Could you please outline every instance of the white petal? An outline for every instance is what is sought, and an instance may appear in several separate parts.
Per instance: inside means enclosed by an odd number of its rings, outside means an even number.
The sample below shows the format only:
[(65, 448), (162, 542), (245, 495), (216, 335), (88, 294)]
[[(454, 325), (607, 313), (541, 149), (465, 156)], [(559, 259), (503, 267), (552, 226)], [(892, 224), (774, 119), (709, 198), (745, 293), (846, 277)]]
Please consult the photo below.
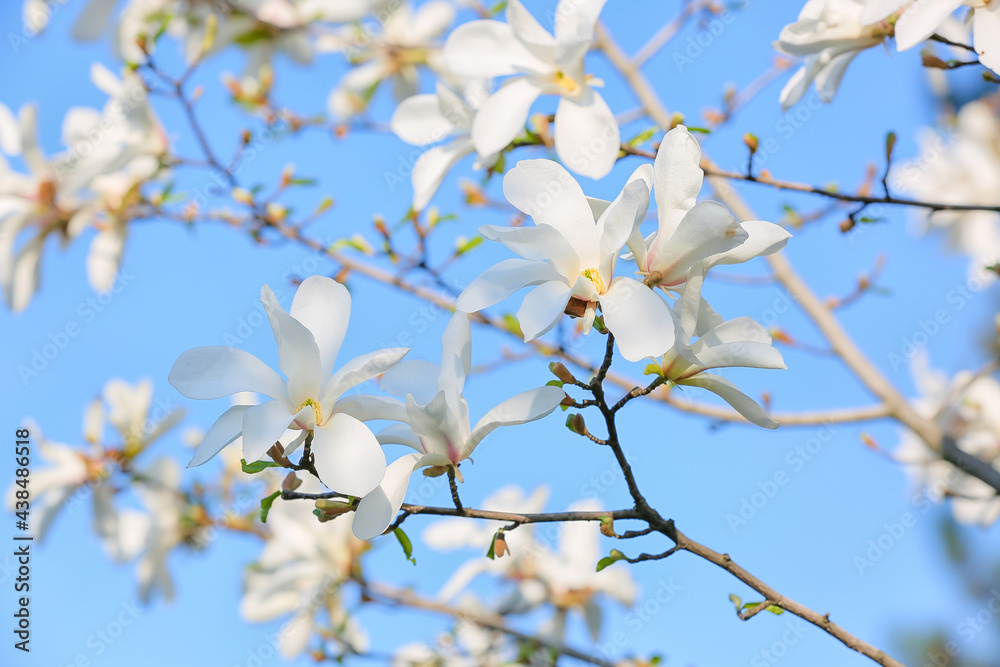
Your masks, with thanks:
[(412, 205), (415, 210), (420, 211), (425, 209), (449, 172), (461, 159), (475, 151), (471, 138), (467, 136), (461, 136), (442, 146), (433, 147), (423, 153), (414, 164), (411, 176), (412, 185), (414, 192)]
[(10, 156), (17, 156), (20, 152), (20, 130), (13, 114), (6, 105), (0, 103), (0, 149), (6, 154)]
[(679, 125), (664, 135), (654, 162), (654, 188), (659, 224), (657, 239), (664, 240), (674, 233), (683, 218), (695, 205), (703, 183), (704, 173), (700, 167), (702, 152), (698, 142), (683, 125)]
[(406, 27), (408, 43), (417, 46), (424, 46), (445, 32), (450, 26), (454, 20), (455, 14), (455, 9), (451, 2), (444, 0), (432, 0), (421, 5), (414, 14)]
[(619, 155), (621, 144), (620, 130), (614, 114), (599, 94), (587, 87), (578, 98), (561, 97), (555, 117), (555, 147), (560, 160), (575, 172), (597, 180), (608, 174), (615, 164)]
[[(566, 236), (555, 228), (546, 224), (529, 227), (500, 227), (487, 224), (479, 228), (480, 234), (488, 240), (500, 242), (514, 252), (527, 260), (550, 261), (557, 272), (568, 278), (575, 278), (582, 270), (580, 257), (576, 248)], [(595, 251), (594, 264), (598, 261), (595, 242)]]
[(592, 40), (596, 23), (605, 4), (606, 0), (561, 0), (556, 7), (555, 20), (555, 36), (558, 42), (586, 41), (589, 37)]
[(551, 281), (535, 287), (525, 298), (517, 314), (518, 319), (525, 341), (529, 341), (548, 332), (560, 320), (573, 290), (561, 281)]
[(87, 258), (86, 268), (89, 282), (92, 288), (99, 292), (106, 292), (111, 289), (119, 271), (126, 235), (126, 228), (122, 226), (115, 226), (98, 233), (92, 242)]
[(385, 456), (374, 435), (365, 424), (347, 415), (336, 413), (325, 424), (315, 429), (312, 450), (314, 454), (316, 468), (320, 478), (327, 487), (341, 493), (359, 497), (367, 494), (377, 487), (382, 480), (386, 470)]
[(546, 386), (521, 393), (501, 403), (488, 412), (474, 427), (465, 445), (462, 457), (467, 458), (483, 438), (501, 426), (516, 425), (538, 420), (552, 413), (560, 404), (565, 397), (565, 393), (561, 388)]
[(331, 374), (348, 326), (351, 307), (351, 295), (344, 285), (326, 276), (311, 276), (302, 281), (295, 293), (289, 314), (309, 330), (313, 337), (319, 352), (321, 364), (321, 378), (327, 378)]
[(389, 370), (409, 352), (409, 348), (386, 348), (359, 356), (344, 364), (329, 380), (320, 399), (325, 413), (344, 392), (361, 383), (376, 377)]
[(520, 160), (504, 177), (503, 186), (504, 195), (511, 204), (533, 219), (536, 224), (547, 224), (559, 230), (579, 252), (588, 246), (596, 247), (596, 231), (590, 205), (579, 184), (559, 163), (547, 159)]
[(684, 278), (692, 266), (708, 257), (730, 251), (748, 240), (748, 235), (724, 205), (714, 201), (702, 201), (697, 204), (683, 217), (674, 234), (663, 240), (658, 233), (651, 246), (648, 261), (650, 271), (662, 272), (664, 286)]
[(217, 455), (220, 451), (239, 437), (242, 431), (244, 413), (252, 406), (240, 405), (234, 405), (224, 412), (208, 430), (187, 466), (189, 468), (202, 465)]
[(415, 435), (410, 427), (405, 424), (396, 424), (387, 427), (375, 434), (380, 445), (395, 444), (401, 444), (410, 447), (418, 452), (422, 455), (425, 453), (420, 441), (419, 437)]
[(778, 428), (779, 424), (770, 418), (758, 404), (743, 393), (729, 381), (712, 374), (702, 373), (677, 383), (685, 385), (699, 386), (715, 393), (721, 397), (749, 421), (764, 428), (773, 429)]
[(548, 62), (552, 60), (556, 41), (554, 37), (544, 29), (534, 17), (523, 5), (519, 0), (509, 0), (505, 12), (508, 23), (511, 27), (516, 38), (537, 57), (543, 61)]
[(538, 84), (527, 78), (519, 77), (510, 79), (482, 103), (473, 122), (472, 137), (477, 152), (482, 155), (488, 155), (500, 152), (510, 144), (524, 128), (531, 107), (541, 92)]
[(783, 88), (780, 94), (779, 99), (783, 113), (787, 111), (802, 99), (820, 69), (818, 57), (813, 56), (806, 59), (805, 64), (795, 72)]
[(276, 372), (254, 356), (240, 349), (218, 346), (195, 348), (184, 352), (173, 365), (167, 381), (184, 396), (194, 399), (214, 399), (244, 391), (256, 392), (280, 401), (288, 400), (284, 382)]
[(410, 97), (400, 103), (393, 115), (390, 124), (392, 131), (402, 140), (413, 145), (421, 146), (441, 141), (455, 130), (455, 124), (443, 114), (437, 94), (423, 94)]
[(441, 340), (442, 354), (441, 363), (438, 381), (438, 387), (445, 392), (447, 397), (451, 399), (460, 396), (464, 388), (465, 380), (471, 369), (471, 330), (468, 315), (460, 311), (455, 313), (449, 321)]
[(829, 61), (816, 76), (815, 83), (817, 94), (822, 102), (829, 103), (833, 100), (848, 66), (853, 59), (858, 55), (859, 51), (850, 51), (836, 56)]
[(40, 286), (40, 262), (44, 241), (44, 237), (40, 235), (32, 239), (23, 246), (14, 259), (9, 269), (3, 272), (5, 281), (4, 292), (11, 309), (15, 313), (23, 311), (28, 305)]
[(624, 358), (631, 362), (660, 356), (673, 346), (674, 340), (674, 324), (667, 305), (656, 292), (638, 281), (625, 277), (619, 277), (614, 280), (600, 301), (606, 327), (614, 334), (619, 348)]
[(353, 523), (353, 532), (356, 537), (363, 540), (370, 540), (382, 534), (395, 517), (405, 498), (408, 483), (416, 462), (421, 458), (421, 454), (413, 453), (402, 457), (388, 466), (383, 480), (375, 489), (362, 498), (355, 512)]
[(708, 266), (742, 263), (760, 255), (770, 255), (784, 248), (791, 235), (788, 231), (776, 224), (764, 221), (745, 221), (740, 224), (748, 234), (747, 240), (740, 245), (726, 252), (706, 258)]
[(868, 0), (861, 12), (858, 18), (859, 22), (863, 25), (873, 24), (889, 16), (908, 3), (911, 0)]
[(600, 239), (601, 274), (613, 275), (616, 258), (627, 242), (638, 229), (648, 210), (650, 193), (648, 185), (644, 180), (638, 178), (629, 181), (618, 197), (605, 211), (597, 221), (597, 228)]
[(780, 352), (769, 344), (749, 341), (741, 341), (714, 345), (696, 353), (698, 360), (706, 368), (741, 367), (768, 369), (782, 369), (787, 368)]
[(898, 51), (906, 50), (922, 42), (933, 33), (946, 19), (951, 14), (963, 4), (963, 0), (924, 0), (910, 5), (895, 23), (895, 34)]
[(356, 394), (340, 399), (336, 405), (336, 412), (351, 416), (360, 421), (385, 420), (406, 421), (405, 409), (403, 403), (395, 398), (362, 394)]
[(456, 306), (460, 311), (469, 313), (476, 312), (500, 302), (524, 287), (561, 279), (559, 274), (548, 262), (520, 259), (515, 258), (503, 261), (483, 272), (460, 294)]
[(449, 70), (461, 76), (490, 78), (515, 74), (519, 72), (537, 70), (544, 66), (542, 62), (518, 41), (510, 25), (496, 20), (478, 20), (459, 25), (449, 36), (444, 48), (444, 57)]
[(278, 346), (279, 366), (287, 378), (287, 389), (290, 402), (295, 406), (309, 398), (315, 399), (318, 395), (324, 378), (322, 372), (322, 363), (318, 346), (312, 333), (301, 323), (284, 310), (269, 287), (265, 285), (262, 289), (261, 300), (270, 322), (274, 338)]
[(973, 23), (973, 34), (974, 46), (979, 56), (980, 62), (995, 72), (1000, 74), (1000, 2), (994, 1), (983, 7), (978, 7), (974, 10)]
[[(277, 441), (288, 428), (293, 418), (286, 406), (278, 401), (269, 401), (264, 403), (247, 408), (243, 414), (242, 434), (243, 438), (243, 458), (248, 462), (259, 461)], [(311, 410), (308, 406), (305, 410)]]

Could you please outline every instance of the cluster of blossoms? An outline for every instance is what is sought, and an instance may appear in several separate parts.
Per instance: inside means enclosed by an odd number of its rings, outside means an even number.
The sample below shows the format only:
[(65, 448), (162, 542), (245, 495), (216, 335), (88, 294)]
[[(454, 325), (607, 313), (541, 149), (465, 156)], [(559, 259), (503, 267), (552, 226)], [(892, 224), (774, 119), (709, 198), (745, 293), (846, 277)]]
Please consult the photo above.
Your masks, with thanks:
[(849, 64), (858, 53), (881, 43), (888, 37), (894, 37), (898, 51), (904, 51), (922, 43), (936, 33), (946, 33), (950, 36), (962, 31), (950, 17), (961, 7), (969, 8), (965, 20), (971, 23), (974, 50), (981, 64), (1000, 74), (1000, 7), (997, 3), (980, 0), (808, 0), (795, 23), (785, 26), (774, 45), (776, 49), (788, 55), (805, 59), (803, 66), (792, 78), (781, 92), (781, 104), (786, 110), (800, 100), (814, 81), (821, 101), (831, 102)]
[[(30, 429), (39, 444), (40, 455), (49, 465), (33, 474), (30, 488), (32, 519), (36, 539), (44, 540), (60, 511), (70, 511), (84, 503), (92, 505), (92, 527), (108, 555), (119, 563), (135, 563), (140, 598), (146, 602), (157, 592), (169, 600), (173, 595), (173, 583), (167, 567), (168, 554), (181, 545), (199, 549), (206, 544), (205, 534), (192, 505), (181, 489), (181, 469), (172, 459), (140, 457), (153, 444), (176, 425), (183, 415), (182, 409), (169, 410), (158, 400), (154, 405), (152, 383), (144, 381), (134, 385), (112, 378), (105, 386), (102, 397), (94, 400), (84, 412), (83, 433), (88, 446), (87, 451), (47, 439), (34, 424)], [(131, 488), (137, 496), (142, 509), (122, 506), (117, 497), (123, 488)], [(8, 492), (6, 502), (9, 510), (19, 509), (17, 491), (20, 487), (13, 485)], [(117, 435), (116, 442), (110, 446), (105, 438), (106, 423), (110, 423)]]
[[(912, 368), (915, 382), (921, 395), (913, 404), (920, 413), (936, 422), (946, 436), (952, 438), (958, 448), (1000, 471), (1000, 384), (992, 376), (978, 376), (965, 370), (950, 378), (930, 368), (926, 354), (920, 354), (914, 360)], [(988, 526), (1000, 519), (1000, 498), (992, 487), (942, 459), (940, 454), (931, 450), (920, 437), (909, 431), (904, 431), (895, 454), (897, 460), (904, 464), (925, 497), (936, 503), (950, 497), (953, 515), (958, 522)]]
[[(919, 137), (921, 150), (917, 158), (900, 164), (891, 175), (891, 183), (897, 188), (923, 200), (951, 204), (971, 204), (987, 206), (1000, 206), (1000, 123), (995, 109), (988, 102), (980, 100), (968, 103), (961, 108), (950, 131), (946, 135), (927, 128)], [(970, 284), (986, 280), (993, 274), (985, 269), (1000, 262), (1000, 214), (989, 211), (942, 211), (921, 214), (920, 221), (922, 229), (945, 231), (950, 247), (970, 258), (969, 273)]]
[[(111, 289), (118, 274), (132, 210), (144, 201), (138, 187), (154, 177), (164, 177), (168, 171), (165, 160), (169, 146), (166, 133), (148, 102), (146, 87), (135, 72), (126, 72), (121, 80), (101, 65), (92, 66), (92, 81), (111, 98), (102, 111), (77, 106), (67, 113), (63, 122), (63, 141), (67, 150), (47, 158), (37, 143), (37, 110), (30, 104), (21, 108), (16, 119), (10, 109), (0, 103), (0, 280), (6, 301), (14, 312), (26, 308), (39, 286), (41, 254), (48, 236), (58, 236), (66, 244), (91, 227), (96, 230), (87, 261), (87, 275), (93, 289), (103, 292)], [(3, 155), (20, 158), (28, 173), (13, 170)]]

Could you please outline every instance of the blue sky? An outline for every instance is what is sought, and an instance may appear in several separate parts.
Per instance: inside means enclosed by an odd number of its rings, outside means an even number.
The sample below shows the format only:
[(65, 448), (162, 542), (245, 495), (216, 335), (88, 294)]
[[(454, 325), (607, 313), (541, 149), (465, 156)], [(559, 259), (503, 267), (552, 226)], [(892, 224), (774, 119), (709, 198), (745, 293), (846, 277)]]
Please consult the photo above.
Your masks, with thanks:
[[(898, 439), (894, 423), (766, 431), (738, 426), (714, 428), (704, 420), (637, 400), (622, 416), (621, 436), (636, 459), (639, 482), (652, 504), (693, 538), (730, 555), (765, 582), (900, 657), (900, 635), (937, 627), (952, 631), (986, 600), (969, 599), (946, 561), (939, 530), (948, 510), (919, 504), (903, 470), (861, 445), (862, 430), (890, 449)], [(290, 303), (289, 277), (334, 272), (333, 264), (296, 246), (264, 247), (227, 228), (146, 221), (132, 226), (124, 266), (127, 283), (97, 313), (83, 271), (89, 235), (62, 249), (53, 244), (44, 253), (42, 290), (23, 315), (0, 310), (0, 364), (7, 388), (3, 423), (11, 431), (29, 415), (57, 442), (80, 442), (82, 409), (110, 377), (151, 378), (163, 403), (187, 409), (186, 424), (207, 427), (227, 403), (187, 401), (165, 382), (171, 363), (188, 347), (223, 344), (255, 310), (261, 284), (271, 284)], [(221, 665), (282, 664), (260, 649), (280, 624), (247, 625), (237, 614), (242, 569), (260, 550), (256, 539), (225, 535), (203, 553), (177, 552), (171, 559), (178, 599), (133, 609), (136, 588), (130, 567), (111, 564), (90, 532), (88, 506), (84, 503), (61, 517), (33, 559), (33, 652), (27, 657), (5, 645), (0, 663), (34, 665)], [(870, 295), (839, 314), (870, 357), (907, 395), (914, 392), (907, 365), (892, 360), (939, 307), (954, 317), (928, 345), (934, 366), (949, 371), (978, 367), (986, 358), (979, 341), (996, 311), (996, 292), (980, 292), (961, 310), (948, 305), (948, 291), (965, 282), (965, 258), (943, 254), (940, 238), (913, 236), (907, 211), (889, 210), (885, 221), (850, 239), (837, 231), (837, 216), (795, 232), (786, 253), (819, 295), (845, 295), (882, 253), (888, 258), (881, 282), (890, 295)], [(915, 131), (936, 119), (916, 53), (871, 49), (853, 63), (833, 105), (812, 108), (807, 101), (783, 116), (776, 99), (784, 76), (705, 143), (717, 163), (739, 169), (744, 162), (743, 132), (776, 140), (765, 166), (781, 178), (854, 187), (870, 161), (880, 165), (884, 135), (894, 129), (902, 158), (916, 153)], [(756, 596), (725, 572), (684, 554), (631, 570), (651, 601), (664, 580), (679, 583), (680, 591), (634, 630), (636, 617), (610, 606), (602, 642), (624, 633), (624, 653), (661, 653), (671, 665), (754, 665), (781, 644), (784, 664), (837, 667), (870, 664), (811, 626), (800, 635), (794, 617), (762, 615), (745, 624), (736, 619), (726, 595)], [(330, 194), (337, 206), (310, 231), (322, 239), (370, 232), (374, 213), (398, 221), (409, 207), (409, 187), (389, 188), (385, 177), (415, 150), (390, 136), (359, 133), (341, 141), (314, 131), (267, 146), (245, 170), (247, 183), (275, 183), (285, 163), (320, 182), (288, 200), (306, 211)], [(744, 86), (769, 67), (774, 55), (770, 43), (799, 10), (799, 3), (750, 3), (719, 30), (689, 26), (645, 68), (668, 107), (698, 126), (703, 109), (718, 106), (726, 83)], [(501, 485), (550, 486), (552, 511), (584, 496), (587, 481), (615, 469), (608, 452), (568, 433), (557, 415), (541, 423), (496, 432), (479, 449), (462, 495), (473, 506)], [(41, 108), (41, 142), (50, 154), (58, 151), (61, 117), (73, 105), (102, 107), (105, 97), (88, 80), (92, 61), (115, 67), (108, 43), (72, 43), (67, 35), (81, 2), (58, 6), (48, 31), (14, 49), (0, 43), (5, 78), (0, 99), (12, 109), (32, 100)], [(355, 277), (350, 327), (342, 359), (411, 337), (414, 356), (435, 360), (447, 317), (379, 285)], [(783, 347), (788, 371), (736, 371), (730, 375), (749, 395), (770, 391), (775, 409), (788, 411), (869, 404), (873, 400), (834, 360)], [(726, 317), (749, 315), (819, 345), (819, 336), (774, 285), (747, 287), (714, 282), (705, 287), (708, 299)], [(195, 77), (207, 90), (197, 109), (219, 153), (230, 155), (241, 127), (254, 124), (228, 102), (218, 74), (240, 71), (243, 56), (230, 50), (210, 62)], [(378, 541), (368, 570), (432, 594), (471, 553), (435, 554), (418, 543), (416, 569), (404, 561), (392, 539)], [(320, 111), (344, 67), (330, 55), (308, 70), (279, 59), (277, 99), (301, 112)], [(550, 378), (543, 362), (528, 360), (470, 380), (467, 391), (474, 414)], [(613, 0), (603, 17), (630, 53), (677, 10), (677, 4)], [(380, 652), (445, 628), (442, 619), (365, 609), (360, 616)], [(461, 178), (476, 178), (467, 160), (449, 177), (435, 202), (443, 211), (461, 214), (432, 251), (445, 258), (451, 237), (508, 219), (505, 213), (460, 209), (455, 187)], [(745, 184), (739, 188), (764, 219), (778, 220), (786, 203), (809, 211), (825, 202)], [(24, 383), (16, 369), (73, 322), (80, 330), (40, 373)], [(914, 521), (871, 568), (859, 573), (854, 560), (909, 512)], [(157, 109), (181, 155), (196, 155), (197, 147), (177, 108), (159, 99)], [(606, 82), (605, 95), (616, 112), (632, 109), (636, 103), (596, 53), (588, 64)], [(504, 255), (501, 249), (482, 246), (448, 276), (461, 286)], [(517, 343), (492, 331), (474, 330), (474, 361), (487, 363)], [(639, 161), (627, 158), (600, 184), (582, 179), (586, 193), (612, 198)], [(240, 346), (268, 361), (276, 360), (270, 330), (255, 327)], [(979, 633), (962, 645), (963, 655), (996, 656), (1000, 650), (996, 631)], [(773, 482), (778, 490), (737, 529), (727, 517)], [(1000, 546), (996, 531), (962, 529), (984, 560)], [(606, 507), (627, 507), (629, 494), (615, 474), (598, 495)], [(158, 445), (159, 453), (183, 462), (188, 456), (177, 431)], [(20, 30), (19, 8), (8, 2), (0, 11), (3, 33)], [(180, 191), (195, 192), (209, 182), (203, 172), (180, 175)], [(383, 90), (372, 111), (385, 121), (393, 109)], [(162, 49), (167, 69), (181, 67), (169, 43)], [(416, 538), (430, 519), (409, 519), (408, 532)], [(0, 480), (12, 480), (11, 456), (0, 460)], [(652, 539), (628, 547), (630, 552), (667, 547)], [(582, 626), (570, 633), (577, 647), (590, 647)], [(553, 1), (526, 2), (542, 18)], [(766, 268), (755, 261), (736, 271), (760, 275)], [(3, 609), (13, 606), (14, 595), (4, 583)], [(639, 121), (622, 131), (628, 137), (649, 125)], [(188, 475), (204, 477), (218, 469), (212, 464)], [(100, 639), (128, 619), (119, 636)], [(619, 361), (636, 378), (642, 367)], [(444, 489), (432, 501), (449, 503)]]

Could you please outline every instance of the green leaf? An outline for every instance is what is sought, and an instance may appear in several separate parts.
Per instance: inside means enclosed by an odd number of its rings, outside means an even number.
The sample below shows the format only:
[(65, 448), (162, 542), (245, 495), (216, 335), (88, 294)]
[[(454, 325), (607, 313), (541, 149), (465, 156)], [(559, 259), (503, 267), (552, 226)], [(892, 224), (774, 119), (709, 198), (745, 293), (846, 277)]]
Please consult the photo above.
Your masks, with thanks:
[(734, 594), (729, 594), (729, 599), (734, 605), (737, 611), (741, 610), (742, 605), (742, 601), (740, 597)]
[(662, 370), (661, 366), (657, 363), (649, 363), (645, 368), (642, 375), (655, 375), (662, 376)]
[(886, 137), (885, 152), (886, 150), (886, 159), (887, 163), (891, 162), (893, 151), (897, 140), (897, 136), (894, 132), (890, 131)]
[(311, 186), (316, 185), (318, 181), (313, 178), (294, 178), (289, 181), (289, 185), (298, 186)]
[(245, 459), (241, 459), (242, 472), (249, 474), (256, 474), (268, 468), (281, 467), (276, 463), (272, 461), (258, 461), (248, 464)]
[(628, 559), (621, 551), (614, 549), (610, 552), (610, 555), (599, 560), (596, 567), (596, 571), (599, 572), (620, 560)]
[(634, 147), (642, 144), (650, 140), (656, 134), (658, 127), (651, 127), (644, 130), (627, 142), (627, 145)]
[(547, 382), (545, 386), (552, 386), (561, 388), (565, 385), (562, 381), (555, 379)]
[(492, 540), (488, 551), (486, 555), (490, 560), (495, 560), (495, 542), (499, 533), (499, 532), (495, 533)]
[(412, 555), (413, 550), (411, 541), (403, 530), (397, 527), (393, 531), (404, 552), (405, 558), (416, 566), (416, 562)]
[(281, 495), (281, 491), (276, 491), (261, 500), (260, 521), (266, 524), (266, 521), (273, 503), (275, 499)]
[[(768, 605), (765, 610), (770, 612), (776, 615), (780, 615), (784, 613), (783, 609), (774, 605)], [(760, 606), (761, 602), (753, 602), (742, 605), (742, 609), (753, 609)], [(731, 595), (730, 598), (736, 597)], [(736, 598), (737, 600), (740, 598)]]
[(455, 256), (460, 256), (468, 252), (481, 244), (483, 240), (483, 236), (476, 236), (472, 238), (461, 242), (456, 249)]
[(687, 129), (691, 132), (696, 132), (706, 134), (711, 134), (711, 130), (707, 128), (697, 127), (688, 127)]

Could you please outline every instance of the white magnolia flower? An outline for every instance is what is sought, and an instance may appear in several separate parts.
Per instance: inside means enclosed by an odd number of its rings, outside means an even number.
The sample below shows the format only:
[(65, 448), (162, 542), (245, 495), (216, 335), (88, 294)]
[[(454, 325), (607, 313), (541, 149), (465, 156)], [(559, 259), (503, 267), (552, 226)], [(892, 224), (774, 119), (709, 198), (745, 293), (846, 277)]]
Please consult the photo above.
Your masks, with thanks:
[[(411, 643), (401, 646), (394, 652), (391, 667), (498, 667), (515, 664), (519, 661), (523, 664), (537, 664), (524, 656), (525, 646), (516, 644), (504, 633), (481, 626), (471, 619), (491, 615), (489, 611), (478, 598), (470, 594), (458, 600), (452, 607), (461, 611), (463, 615), (456, 624), (453, 633), (439, 635), (433, 646), (418, 642)], [(545, 651), (545, 647), (540, 647), (539, 651)]]
[(783, 248), (790, 236), (788, 232), (774, 223), (759, 221), (738, 222), (722, 204), (714, 201), (696, 201), (703, 184), (704, 173), (700, 166), (702, 151), (699, 143), (682, 124), (667, 133), (659, 147), (653, 169), (653, 188), (657, 205), (658, 231), (644, 240), (637, 228), (627, 243), (641, 273), (650, 282), (665, 290), (679, 291), (683, 286), (691, 269), (704, 264), (706, 270), (714, 265), (741, 263), (757, 256), (771, 254)]
[[(921, 396), (914, 401), (914, 407), (924, 416), (934, 418), (945, 434), (954, 438), (958, 447), (1000, 471), (1000, 383), (992, 376), (976, 377), (968, 371), (960, 372), (950, 379), (942, 373), (930, 369), (926, 353), (921, 351), (913, 360), (912, 372)], [(956, 520), (962, 523), (988, 526), (1000, 519), (1000, 497), (992, 487), (960, 470), (930, 449), (922, 439), (910, 431), (903, 431), (895, 455), (930, 499), (939, 502), (948, 497), (952, 497), (952, 512)]]
[(554, 411), (566, 396), (561, 388), (548, 386), (523, 392), (503, 402), (491, 410), (471, 428), (468, 405), (462, 393), (471, 365), (471, 344), (469, 320), (464, 313), (455, 313), (442, 338), (442, 365), (417, 361), (402, 362), (382, 378), (382, 389), (405, 397), (405, 404), (398, 404), (395, 416), (382, 408), (382, 416), (407, 422), (388, 427), (377, 434), (381, 444), (402, 444), (413, 448), (416, 453), (406, 455), (389, 466), (382, 484), (360, 501), (354, 517), (354, 532), (360, 539), (373, 539), (388, 527), (403, 502), (411, 473), (420, 468), (430, 468), (439, 475), (450, 469), (462, 481), (458, 465), (470, 456), (482, 439), (501, 426), (517, 425), (541, 419)]
[(829, 103), (834, 97), (847, 67), (857, 54), (884, 41), (887, 31), (883, 26), (863, 24), (860, 19), (866, 0), (809, 0), (801, 11), (797, 21), (784, 27), (774, 45), (777, 50), (792, 56), (805, 58), (804, 64), (789, 81), (781, 92), (780, 99), (783, 110), (787, 110), (801, 99), (814, 80), (821, 101)]
[[(511, 543), (511, 555), (483, 563), (481, 550), (489, 546), (492, 534), (474, 533), (486, 538), (482, 543), (468, 544), (480, 552), (475, 562), (459, 568), (442, 591), (444, 599), (465, 587), (473, 576), (480, 573), (498, 574), (516, 586), (498, 602), (495, 611), (502, 614), (521, 614), (530, 612), (545, 605), (551, 605), (555, 612), (544, 633), (550, 640), (558, 643), (563, 640), (567, 615), (578, 612), (584, 619), (595, 642), (599, 637), (602, 613), (601, 604), (605, 598), (612, 598), (627, 606), (633, 605), (637, 593), (636, 586), (628, 569), (612, 567), (596, 572), (596, 564), (601, 557), (599, 532), (595, 523), (569, 522), (559, 526), (559, 543), (557, 551), (549, 547), (547, 541), (536, 540), (530, 535), (515, 545)], [(465, 546), (457, 533), (464, 526), (457, 520), (446, 520), (427, 528), (428, 543), (443, 542), (445, 546)], [(598, 511), (602, 509), (597, 500), (584, 500), (571, 506), (570, 511)], [(504, 538), (513, 541), (519, 531), (513, 531)]]
[(440, 50), (434, 43), (450, 26), (454, 20), (455, 12), (453, 5), (445, 0), (432, 0), (415, 9), (407, 2), (394, 3), (394, 7), (381, 17), (381, 26), (377, 32), (367, 33), (358, 41), (355, 28), (349, 28), (339, 37), (321, 41), (319, 49), (345, 51), (352, 62), (359, 63), (347, 73), (329, 96), (328, 107), (331, 114), (340, 118), (349, 118), (362, 112), (367, 108), (377, 87), (386, 79), (392, 79), (396, 100), (401, 101), (418, 93), (420, 65), (441, 71)]
[(523, 129), (534, 101), (541, 95), (553, 94), (561, 96), (555, 117), (554, 144), (560, 160), (576, 173), (596, 179), (605, 176), (615, 164), (620, 150), (620, 132), (614, 113), (593, 87), (599, 83), (585, 74), (584, 58), (593, 42), (595, 25), (606, 0), (560, 0), (555, 10), (555, 35), (548, 33), (518, 0), (508, 0), (506, 11), (507, 23), (494, 20), (471, 21), (456, 28), (446, 42), (444, 54), (448, 69), (464, 77), (511, 77), (479, 107), (472, 129), (472, 137), (480, 156), (501, 152)]
[[(899, 164), (892, 172), (890, 183), (896, 189), (910, 193), (920, 200), (954, 204), (977, 204), (987, 206), (1000, 206), (1000, 124), (995, 111), (984, 101), (975, 101), (964, 105), (958, 113), (952, 141), (931, 129), (924, 130), (919, 136), (920, 150), (916, 159)], [(983, 268), (1000, 262), (1000, 214), (988, 211), (941, 211), (919, 215), (922, 229), (940, 229), (946, 232), (950, 246), (970, 257), (969, 281), (985, 281), (995, 275)]]
[[(416, 95), (401, 101), (391, 120), (391, 129), (402, 140), (413, 145), (424, 146), (447, 139), (447, 143), (431, 147), (419, 157), (412, 167), (413, 205), (414, 210), (424, 210), (450, 169), (464, 157), (476, 152), (471, 133), (476, 110), (489, 93), (483, 81), (474, 81), (463, 87), (461, 95), (443, 82), (438, 82), (436, 94)], [(477, 154), (476, 169), (493, 167), (499, 157), (498, 153), (485, 155)]]
[(907, 50), (927, 39), (958, 9), (964, 6), (970, 8), (973, 31), (973, 45), (981, 63), (1000, 74), (1000, 4), (990, 0), (875, 0), (869, 0), (860, 17), (863, 23), (872, 23), (885, 19), (902, 10), (895, 22), (895, 36), (898, 51)]
[[(282, 629), (279, 650), (286, 659), (294, 658), (306, 650), (310, 637), (317, 633), (331, 634), (344, 648), (356, 652), (367, 651), (367, 637), (344, 607), (339, 587), (349, 580), (366, 545), (351, 534), (350, 521), (341, 518), (319, 524), (312, 512), (312, 505), (301, 501), (286, 501), (276, 500), (269, 513), (267, 524), (271, 532), (258, 561), (247, 570), (239, 613), (250, 622), (266, 622), (281, 617), (290, 616)], [(304, 480), (306, 492), (312, 491), (309, 480)]]
[[(353, 359), (334, 373), (333, 366), (348, 326), (351, 301), (347, 288), (328, 277), (313, 276), (300, 283), (289, 313), (284, 310), (269, 287), (264, 286), (261, 297), (278, 346), (279, 364), (287, 380), (244, 350), (228, 347), (205, 347), (188, 350), (177, 359), (167, 379), (181, 394), (194, 399), (216, 399), (242, 391), (252, 391), (274, 399), (255, 406), (237, 405), (227, 409), (211, 427), (188, 466), (202, 465), (242, 434), (244, 458), (249, 462), (261, 459), (287, 429), (301, 429), (300, 442), (312, 433), (312, 448), (319, 477), (328, 487), (353, 496), (363, 496), (377, 487), (386, 471), (385, 455), (369, 428), (345, 411), (339, 400), (347, 390), (392, 368), (409, 351), (404, 348), (384, 349)], [(352, 396), (349, 405), (365, 407), (367, 396)]]
[(599, 304), (603, 312), (605, 325), (613, 333), (624, 357), (633, 361), (662, 354), (672, 343), (672, 323), (666, 303), (652, 290), (630, 277), (614, 277), (615, 264), (625, 243), (637, 230), (647, 211), (653, 171), (647, 164), (637, 168), (614, 203), (601, 203), (602, 211), (597, 215), (579, 185), (565, 169), (552, 160), (524, 160), (504, 177), (504, 194), (513, 205), (534, 219), (534, 227), (500, 227), (487, 225), (478, 229), (485, 238), (500, 242), (523, 258), (507, 260), (487, 270), (470, 284), (459, 297), (456, 307), (465, 312), (475, 312), (499, 302), (522, 288), (533, 287), (523, 301), (517, 315), (526, 342), (554, 328), (569, 304), (570, 312), (584, 317), (584, 332), (588, 332)]
[(748, 316), (725, 321), (710, 309), (703, 309), (704, 302), (700, 294), (705, 272), (697, 270), (688, 279), (682, 296), (671, 311), (675, 321), (675, 344), (660, 360), (660, 373), (674, 384), (701, 387), (719, 395), (750, 422), (765, 428), (775, 429), (780, 425), (771, 419), (760, 406), (729, 381), (705, 370), (728, 367), (742, 367), (776, 369), (786, 368), (780, 352), (771, 346), (771, 337), (761, 325)]

